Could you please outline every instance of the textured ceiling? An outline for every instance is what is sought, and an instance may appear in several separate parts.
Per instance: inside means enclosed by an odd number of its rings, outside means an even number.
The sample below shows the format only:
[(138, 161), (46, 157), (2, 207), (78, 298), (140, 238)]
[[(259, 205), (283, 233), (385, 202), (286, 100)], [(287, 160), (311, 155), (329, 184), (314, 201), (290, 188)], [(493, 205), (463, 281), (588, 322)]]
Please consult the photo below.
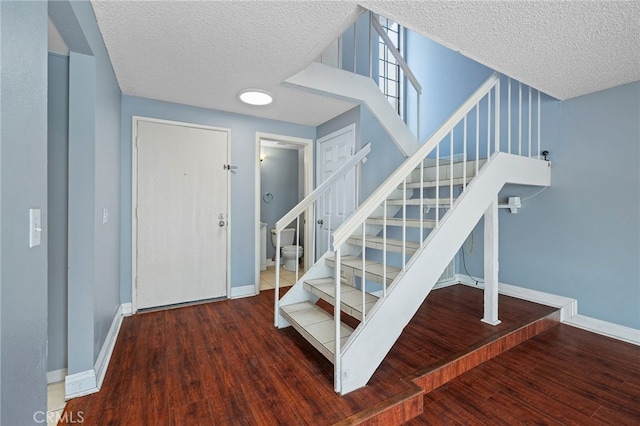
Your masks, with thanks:
[[(126, 94), (316, 126), (352, 107), (350, 103), (307, 93), (279, 84), (307, 65), (362, 12), (355, 1), (210, 1), (190, 2), (100, 1), (92, 0), (96, 17), (122, 90)], [(363, 5), (488, 66), (518, 79), (560, 99), (565, 99), (615, 86), (640, 79), (640, 2), (591, 1), (543, 2), (530, 1), (466, 2), (429, 1), (361, 1)], [(250, 86), (270, 90), (274, 95), (274, 103), (266, 107), (248, 107), (237, 100), (237, 92)]]

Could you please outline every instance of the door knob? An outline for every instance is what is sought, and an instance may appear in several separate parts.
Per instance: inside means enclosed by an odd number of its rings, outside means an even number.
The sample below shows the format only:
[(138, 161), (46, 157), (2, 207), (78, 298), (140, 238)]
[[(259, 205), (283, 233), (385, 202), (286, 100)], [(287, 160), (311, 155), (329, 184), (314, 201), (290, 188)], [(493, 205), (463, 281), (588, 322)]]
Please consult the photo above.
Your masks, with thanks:
[(323, 225), (324, 221), (321, 219), (316, 222), (320, 225)]
[(224, 220), (220, 220), (219, 222), (219, 226), (222, 227), (226, 226), (225, 225), (225, 221)]

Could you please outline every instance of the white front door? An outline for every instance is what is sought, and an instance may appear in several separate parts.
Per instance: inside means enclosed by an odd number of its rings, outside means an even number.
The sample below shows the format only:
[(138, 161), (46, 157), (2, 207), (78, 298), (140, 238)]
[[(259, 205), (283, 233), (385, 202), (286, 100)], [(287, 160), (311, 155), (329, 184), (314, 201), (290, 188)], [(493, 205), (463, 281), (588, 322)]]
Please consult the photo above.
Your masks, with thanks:
[[(344, 179), (340, 180), (318, 200), (318, 206), (316, 215), (317, 245), (317, 258), (321, 257), (331, 247), (330, 242), (331, 233), (341, 225), (348, 216), (354, 212), (356, 205), (356, 178), (354, 169), (345, 175)], [(353, 154), (355, 142), (355, 126), (352, 125), (319, 139), (318, 140), (318, 156), (316, 178), (316, 186), (320, 184), (346, 163)]]
[(137, 248), (136, 269), (137, 273), (136, 302), (137, 308), (155, 307), (226, 296), (227, 288), (228, 171), (223, 168), (227, 161), (228, 135), (227, 131), (145, 121), (137, 121)]

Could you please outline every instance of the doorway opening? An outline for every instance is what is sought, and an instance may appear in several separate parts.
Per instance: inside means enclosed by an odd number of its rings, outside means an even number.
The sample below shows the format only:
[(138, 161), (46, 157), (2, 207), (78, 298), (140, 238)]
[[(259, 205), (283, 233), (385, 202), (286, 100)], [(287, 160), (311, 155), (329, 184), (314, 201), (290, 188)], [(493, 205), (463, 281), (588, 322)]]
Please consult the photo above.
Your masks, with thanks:
[[(255, 251), (255, 269), (256, 295), (261, 291), (261, 274), (264, 279), (263, 288), (272, 287), (275, 274), (271, 272), (274, 266), (275, 250), (271, 237), (271, 229), (275, 228), (275, 223), (304, 198), (313, 191), (313, 140), (282, 135), (263, 133), (256, 133), (255, 198), (255, 224), (256, 228)], [(300, 226), (300, 235), (295, 237), (300, 247), (302, 265), (300, 270), (307, 270), (313, 263), (313, 259), (307, 254), (312, 253), (312, 248), (305, 236), (312, 233), (313, 220), (306, 220)]]

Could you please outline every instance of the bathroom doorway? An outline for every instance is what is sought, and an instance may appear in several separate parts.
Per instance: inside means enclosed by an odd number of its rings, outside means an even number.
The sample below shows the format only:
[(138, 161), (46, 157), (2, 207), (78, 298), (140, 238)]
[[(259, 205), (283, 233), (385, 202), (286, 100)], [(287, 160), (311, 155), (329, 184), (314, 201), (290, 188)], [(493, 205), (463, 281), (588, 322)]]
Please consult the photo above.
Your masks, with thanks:
[[(261, 279), (264, 288), (270, 288), (275, 284), (274, 261), (275, 249), (271, 239), (271, 229), (275, 227), (275, 223), (300, 201), (313, 190), (313, 140), (282, 135), (256, 133), (256, 153), (255, 186), (256, 190), (255, 209), (256, 238), (255, 245), (255, 266), (256, 294), (260, 293)], [(313, 247), (304, 235), (312, 235), (313, 221), (300, 221), (300, 243), (304, 264), (300, 266), (300, 273), (312, 266)], [(289, 277), (284, 269), (281, 269), (281, 285), (295, 282), (295, 273)]]

